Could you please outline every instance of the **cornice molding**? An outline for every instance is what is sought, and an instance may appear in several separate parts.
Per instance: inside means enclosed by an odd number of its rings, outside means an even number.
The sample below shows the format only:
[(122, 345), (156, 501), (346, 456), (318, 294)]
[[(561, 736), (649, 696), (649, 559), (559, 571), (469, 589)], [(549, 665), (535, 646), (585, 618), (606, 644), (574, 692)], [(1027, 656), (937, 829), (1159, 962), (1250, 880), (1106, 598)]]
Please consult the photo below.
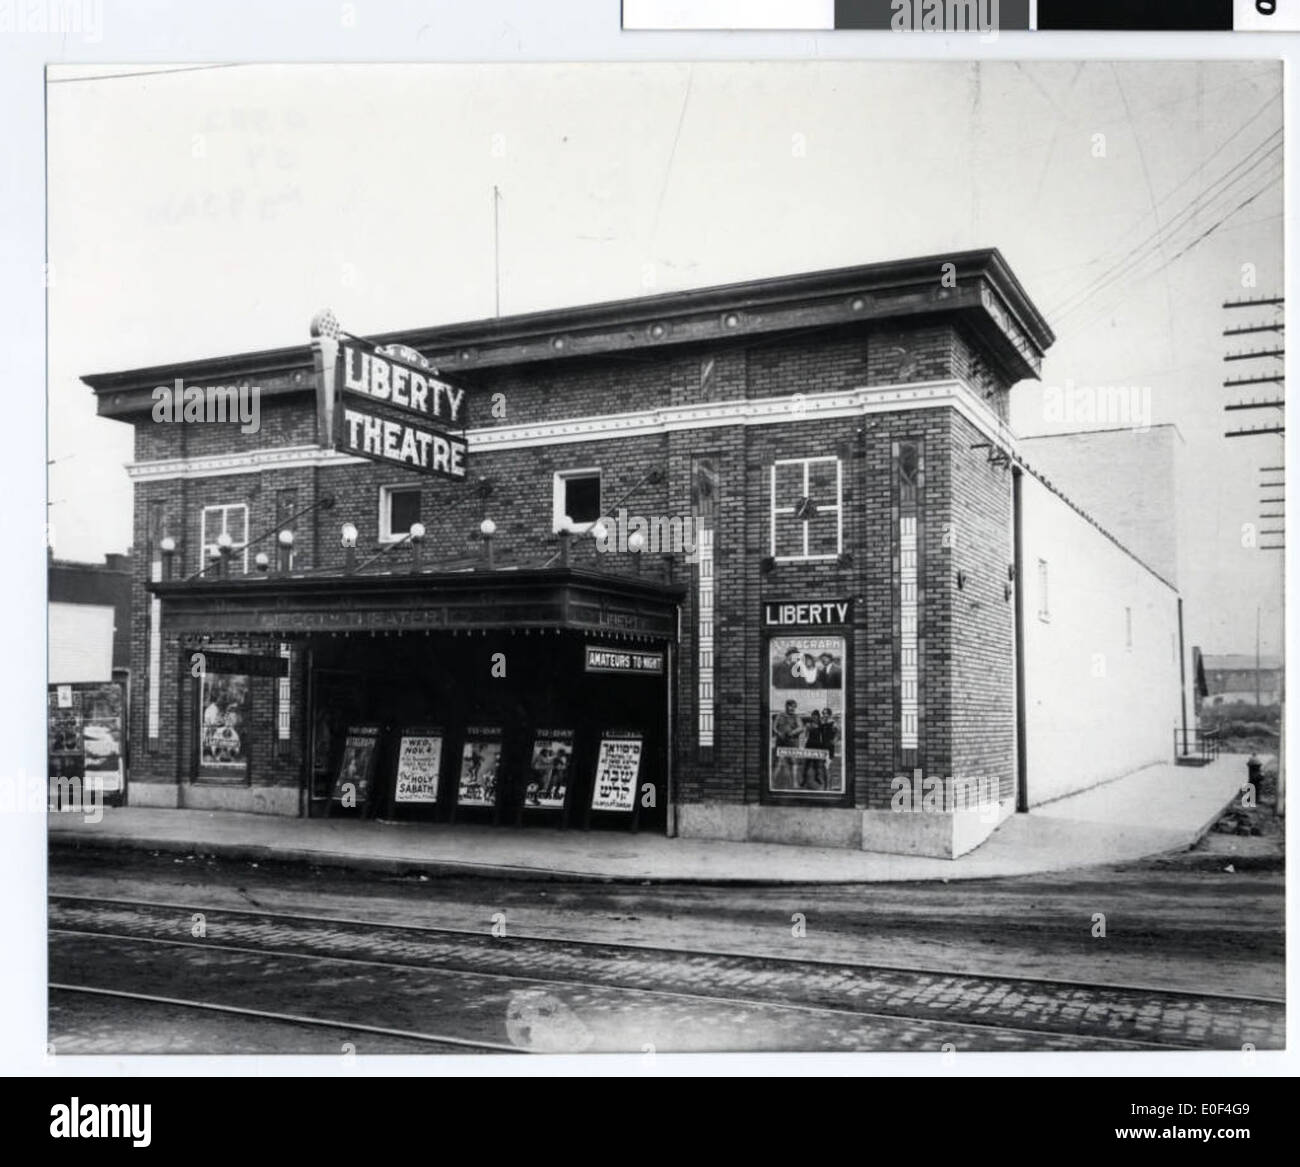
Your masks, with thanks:
[[(942, 314), (965, 321), (982, 338), (1010, 381), (1038, 376), (1044, 351), (1054, 342), (1054, 334), (996, 249), (983, 249), (789, 275), (461, 323), (383, 333), (369, 337), (376, 343), (400, 343), (419, 350), (447, 375), (612, 355), (630, 351), (662, 352), (678, 346), (743, 343), (760, 336), (803, 333), (835, 327)], [(310, 345), (300, 345), (272, 350), (233, 354), (140, 369), (84, 375), (82, 379), (98, 393), (102, 416), (126, 416), (141, 409), (141, 394), (178, 377), (190, 383), (270, 377), (289, 384), (312, 369)]]

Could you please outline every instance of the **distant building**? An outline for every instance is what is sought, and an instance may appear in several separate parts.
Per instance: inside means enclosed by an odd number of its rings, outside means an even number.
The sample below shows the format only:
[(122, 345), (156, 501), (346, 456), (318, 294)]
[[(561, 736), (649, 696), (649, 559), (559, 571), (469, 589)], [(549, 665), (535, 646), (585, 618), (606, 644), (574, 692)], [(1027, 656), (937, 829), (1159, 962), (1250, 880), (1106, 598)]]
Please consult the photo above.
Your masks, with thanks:
[(50, 559), (48, 567), (48, 758), (50, 779), (92, 782), (109, 802), (124, 800), (129, 760), (127, 716), (130, 696), (132, 567), (129, 553), (107, 555), (103, 564)]
[(1230, 654), (1216, 655), (1204, 654), (1202, 658), (1207, 690), (1203, 705), (1211, 706), (1241, 703), (1245, 704), (1278, 705), (1281, 699), (1283, 664), (1280, 658), (1273, 656), (1260, 656), (1257, 676), (1256, 657), (1252, 654)]
[(1155, 426), (1104, 429), (1025, 437), (1019, 441), (1026, 460), (1040, 473), (1105, 526), (1107, 530), (1165, 580), (1178, 585), (1178, 552), (1175, 521), (1179, 468), (1185, 443), (1177, 427), (1169, 423)]
[(129, 553), (107, 555), (103, 564), (52, 559), (48, 567), (49, 629), (49, 683), (104, 682), (125, 677), (130, 668), (130, 609), (132, 590), (131, 557)]

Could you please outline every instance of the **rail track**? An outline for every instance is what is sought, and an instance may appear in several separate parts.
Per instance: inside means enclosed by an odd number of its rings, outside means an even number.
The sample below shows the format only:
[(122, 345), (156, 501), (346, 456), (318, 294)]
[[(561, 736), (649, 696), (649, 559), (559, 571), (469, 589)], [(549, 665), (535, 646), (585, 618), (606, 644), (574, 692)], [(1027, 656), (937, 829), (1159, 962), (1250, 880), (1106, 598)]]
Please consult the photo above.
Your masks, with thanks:
[(832, 1050), (1206, 1050), (1283, 1047), (1285, 1003), (1268, 998), (945, 971), (571, 939), (436, 926), (379, 924), (366, 920), (249, 908), (206, 908), (201, 904), (55, 894), (50, 896), (51, 992), (243, 1018), (359, 1035), (429, 1052), (569, 1052), (803, 1049)]

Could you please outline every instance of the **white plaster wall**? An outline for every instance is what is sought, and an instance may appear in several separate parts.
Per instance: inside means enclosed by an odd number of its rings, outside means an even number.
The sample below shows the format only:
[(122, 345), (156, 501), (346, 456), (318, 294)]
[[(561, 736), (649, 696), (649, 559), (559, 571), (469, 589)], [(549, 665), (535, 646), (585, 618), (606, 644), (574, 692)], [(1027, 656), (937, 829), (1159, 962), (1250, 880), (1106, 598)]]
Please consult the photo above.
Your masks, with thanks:
[[(1173, 760), (1173, 731), (1180, 723), (1181, 696), (1177, 642), (1177, 592), (1126, 553), (1038, 479), (1026, 473), (1022, 481), (1024, 576), (1023, 580), (1027, 786), (1030, 807), (1123, 775), (1148, 764)], [(1039, 559), (1048, 563), (1048, 619), (1040, 618)], [(1126, 646), (1125, 607), (1132, 608), (1132, 648)]]
[(49, 682), (54, 683), (97, 682), (112, 680), (112, 656), (115, 612), (112, 606), (58, 602), (50, 602), (49, 610)]

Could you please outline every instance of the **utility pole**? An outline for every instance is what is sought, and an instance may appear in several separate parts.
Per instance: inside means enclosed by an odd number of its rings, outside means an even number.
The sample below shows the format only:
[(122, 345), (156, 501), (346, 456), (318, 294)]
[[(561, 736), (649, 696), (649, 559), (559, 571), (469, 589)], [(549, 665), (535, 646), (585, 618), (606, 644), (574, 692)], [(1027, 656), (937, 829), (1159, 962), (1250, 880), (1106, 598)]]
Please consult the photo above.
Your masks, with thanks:
[[(1224, 310), (1247, 308), (1273, 308), (1275, 318), (1224, 330), (1225, 337), (1261, 333), (1275, 333), (1278, 339), (1270, 346), (1225, 354), (1224, 362), (1247, 361), (1284, 361), (1285, 349), (1281, 339), (1285, 326), (1282, 316), (1285, 300), (1281, 295), (1223, 302)], [(1230, 389), (1250, 385), (1277, 385), (1267, 396), (1225, 404), (1225, 411), (1268, 409), (1285, 410), (1281, 387), (1285, 381), (1280, 366), (1264, 365), (1256, 375), (1224, 380), (1223, 386)], [(1276, 812), (1280, 819), (1285, 815), (1285, 724), (1286, 716), (1285, 669), (1279, 687), (1279, 736), (1277, 769)], [(1261, 499), (1261, 504), (1279, 509), (1260, 512), (1260, 519), (1285, 519), (1284, 470), (1280, 465), (1260, 468), (1265, 475), (1278, 475), (1277, 481), (1263, 481), (1260, 486), (1268, 492), (1276, 487), (1277, 493)], [(1274, 434), (1284, 438), (1283, 414), (1279, 413), (1276, 421), (1261, 426), (1225, 431), (1225, 436), (1230, 438)], [(1260, 609), (1257, 605), (1255, 671), (1255, 692), (1257, 709), (1261, 701)], [(1259, 534), (1278, 538), (1278, 542), (1256, 545), (1262, 550), (1285, 551), (1285, 528), (1261, 529)]]
[[(1284, 308), (1284, 297), (1262, 297), (1258, 298), (1226, 301), (1222, 305), (1225, 310), (1271, 307), (1277, 315), (1273, 321), (1265, 320), (1244, 326), (1224, 329), (1223, 336), (1238, 336), (1257, 333), (1277, 333), (1279, 340), (1263, 347), (1225, 353), (1224, 362), (1284, 360), (1285, 350), (1280, 338), (1286, 327), (1280, 316)], [(1252, 366), (1255, 374), (1224, 380), (1223, 387), (1233, 389), (1247, 386), (1270, 385), (1282, 386), (1284, 378), (1280, 371), (1268, 366)], [(1266, 409), (1284, 410), (1284, 401), (1279, 387), (1262, 397), (1257, 395), (1248, 400), (1241, 400), (1224, 405), (1225, 411), (1236, 411)], [(1226, 437), (1254, 436), (1261, 434), (1284, 434), (1284, 428), (1279, 419), (1278, 423), (1227, 431)]]
[(1260, 623), (1261, 609), (1257, 606), (1255, 658), (1255, 693), (1257, 710), (1261, 704), (1260, 661)]

